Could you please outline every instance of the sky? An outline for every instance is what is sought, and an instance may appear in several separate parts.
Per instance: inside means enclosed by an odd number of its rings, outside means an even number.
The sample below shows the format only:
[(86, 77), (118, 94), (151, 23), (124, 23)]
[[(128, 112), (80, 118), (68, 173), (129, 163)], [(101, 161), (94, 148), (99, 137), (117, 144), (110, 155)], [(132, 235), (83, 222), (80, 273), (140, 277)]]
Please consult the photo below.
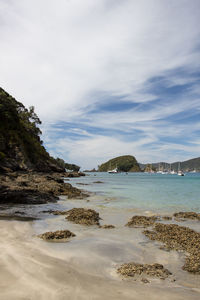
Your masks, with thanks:
[(200, 8), (200, 0), (56, 0), (0, 0), (0, 85), (10, 94), (27, 107), (33, 105), (42, 123), (42, 139), (46, 148), (52, 156), (62, 158), (67, 162), (76, 163), (84, 169), (92, 168), (116, 156), (131, 154), (141, 163), (164, 161), (168, 162), (181, 161), (200, 156)]

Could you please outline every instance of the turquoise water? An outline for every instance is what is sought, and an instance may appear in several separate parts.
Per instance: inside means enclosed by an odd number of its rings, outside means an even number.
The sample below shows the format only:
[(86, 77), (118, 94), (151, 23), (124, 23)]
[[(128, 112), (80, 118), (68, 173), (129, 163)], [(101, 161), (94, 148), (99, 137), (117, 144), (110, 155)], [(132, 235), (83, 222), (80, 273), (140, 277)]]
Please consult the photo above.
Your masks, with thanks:
[[(70, 180), (72, 184), (79, 188), (94, 192), (105, 197), (109, 200), (106, 205), (111, 207), (136, 208), (144, 210), (167, 211), (187, 210), (196, 211), (200, 211), (200, 173), (188, 173), (183, 177), (176, 175), (149, 174), (141, 173), (131, 173), (127, 174), (123, 173), (114, 174), (102, 173), (88, 173), (86, 177), (76, 178)], [(84, 183), (89, 185), (78, 185), (78, 183)], [(93, 183), (96, 181), (101, 181), (104, 183)]]

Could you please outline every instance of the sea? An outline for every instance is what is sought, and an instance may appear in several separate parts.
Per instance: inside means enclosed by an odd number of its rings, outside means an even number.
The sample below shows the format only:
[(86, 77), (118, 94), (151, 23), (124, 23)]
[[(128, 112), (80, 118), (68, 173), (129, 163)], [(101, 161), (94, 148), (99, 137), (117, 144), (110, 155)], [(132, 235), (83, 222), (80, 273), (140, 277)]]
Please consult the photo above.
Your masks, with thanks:
[(120, 173), (112, 174), (105, 172), (96, 172), (94, 173), (86, 173), (86, 177), (73, 178), (69, 181), (72, 185), (85, 190), (88, 190), (107, 200), (103, 205), (109, 207), (138, 209), (142, 211), (147, 210), (157, 212), (193, 211), (198, 212), (200, 211), (200, 173), (185, 173), (185, 176), (179, 176), (176, 174), (138, 173)]

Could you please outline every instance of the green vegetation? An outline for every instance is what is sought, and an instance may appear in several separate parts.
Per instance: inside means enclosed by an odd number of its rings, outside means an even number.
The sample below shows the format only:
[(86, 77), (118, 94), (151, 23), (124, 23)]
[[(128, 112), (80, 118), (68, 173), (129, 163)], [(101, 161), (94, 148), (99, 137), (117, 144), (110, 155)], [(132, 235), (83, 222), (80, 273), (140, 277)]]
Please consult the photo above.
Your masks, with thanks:
[(76, 171), (74, 172), (79, 172), (80, 168), (80, 167), (74, 164), (65, 163), (65, 167), (67, 170)]
[(41, 122), (34, 110), (33, 106), (28, 109), (21, 103), (17, 101), (0, 87), (0, 163), (0, 169), (6, 167), (15, 170), (24, 170), (31, 169), (41, 171), (52, 171), (50, 170), (58, 171), (60, 170), (55, 159), (50, 156), (43, 146), (40, 137), (41, 132), (39, 126)]
[(156, 169), (153, 165), (152, 167), (152, 164), (147, 164), (144, 170), (144, 172), (149, 172), (156, 171)]
[(64, 160), (60, 158), (56, 158), (56, 160), (59, 166), (63, 168), (67, 168), (65, 169), (72, 171), (79, 172), (80, 168), (80, 167), (74, 164), (65, 163), (65, 162)]
[(120, 156), (112, 159), (102, 164), (98, 167), (98, 171), (103, 172), (116, 168), (120, 171), (125, 172), (139, 172), (141, 171), (138, 163), (134, 156), (128, 155), (124, 155), (126, 156)]
[[(162, 171), (167, 170), (165, 171), (172, 169), (170, 170), (178, 171), (179, 166), (179, 162), (175, 162), (170, 164), (165, 162), (159, 162), (161, 163), (143, 164), (139, 164), (141, 169), (148, 172), (149, 171), (151, 171), (148, 169), (151, 169), (155, 171), (161, 170)], [(200, 171), (200, 157), (199, 157), (197, 158), (196, 158), (185, 161), (180, 162), (180, 169), (185, 172), (189, 172), (194, 170), (199, 171)], [(151, 166), (151, 168), (148, 167)]]
[[(192, 159), (185, 161), (181, 162), (180, 165), (181, 169), (184, 171), (191, 171), (193, 170), (200, 171), (200, 157)], [(175, 163), (173, 163), (171, 167), (176, 170), (178, 169), (178, 165), (179, 163), (177, 162)]]

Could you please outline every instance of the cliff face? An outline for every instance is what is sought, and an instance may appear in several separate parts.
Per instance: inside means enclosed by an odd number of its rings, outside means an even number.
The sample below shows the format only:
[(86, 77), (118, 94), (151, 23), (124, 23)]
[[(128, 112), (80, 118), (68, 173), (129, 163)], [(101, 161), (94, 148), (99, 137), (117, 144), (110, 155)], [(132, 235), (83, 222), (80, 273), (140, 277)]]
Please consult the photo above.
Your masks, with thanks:
[(139, 172), (141, 171), (138, 163), (134, 156), (128, 155), (124, 155), (126, 156), (120, 156), (112, 159), (100, 165), (98, 171), (103, 172), (114, 169), (114, 168), (118, 168), (119, 171), (128, 172)]
[(61, 168), (57, 163), (55, 159), (51, 157), (45, 149), (40, 138), (41, 131), (38, 126), (41, 122), (35, 113), (33, 107), (26, 109), (23, 104), (17, 101), (0, 87), (0, 171), (2, 172), (8, 169), (13, 171), (22, 170), (26, 171), (31, 170), (43, 172), (63, 172), (65, 168)]

